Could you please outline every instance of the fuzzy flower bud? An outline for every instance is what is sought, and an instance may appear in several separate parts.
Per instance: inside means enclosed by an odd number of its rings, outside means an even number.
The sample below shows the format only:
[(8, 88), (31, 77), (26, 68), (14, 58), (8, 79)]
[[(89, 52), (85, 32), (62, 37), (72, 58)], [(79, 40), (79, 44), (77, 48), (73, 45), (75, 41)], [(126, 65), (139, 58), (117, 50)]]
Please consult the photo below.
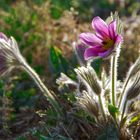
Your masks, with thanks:
[(131, 67), (129, 71), (130, 77), (134, 75), (138, 72), (140, 71), (140, 56)]
[(137, 97), (140, 93), (140, 72), (137, 77), (136, 77), (134, 81), (130, 87), (131, 88), (127, 88), (129, 89), (126, 91), (126, 98), (127, 100), (131, 100)]
[(99, 107), (97, 103), (94, 99), (92, 95), (91, 97), (86, 91), (83, 91), (81, 96), (77, 97), (77, 105), (81, 108), (82, 108), (91, 115), (95, 116), (97, 119), (99, 115)]
[(75, 68), (75, 72), (76, 72), (78, 76), (81, 80), (83, 83), (87, 83), (91, 88), (94, 92), (95, 94), (100, 95), (102, 90), (101, 85), (96, 73), (92, 67), (90, 66), (86, 66), (88, 67), (80, 67), (76, 69)]
[(19, 51), (18, 46), (16, 40), (12, 37), (8, 38), (2, 33), (0, 33), (0, 77), (6, 76), (13, 68), (19, 66), (21, 62), (25, 61), (24, 60)]

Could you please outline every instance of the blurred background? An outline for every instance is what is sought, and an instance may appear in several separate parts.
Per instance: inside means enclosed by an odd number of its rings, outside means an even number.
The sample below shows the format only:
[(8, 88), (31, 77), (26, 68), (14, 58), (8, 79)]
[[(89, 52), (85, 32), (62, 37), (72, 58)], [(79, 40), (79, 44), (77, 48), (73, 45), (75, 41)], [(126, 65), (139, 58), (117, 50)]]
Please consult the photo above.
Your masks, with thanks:
[[(120, 66), (118, 76), (120, 80), (123, 80), (129, 67), (136, 59), (140, 53), (140, 4), (139, 0), (0, 0), (0, 32), (5, 33), (8, 37), (13, 36), (17, 41), (21, 52), (28, 62), (40, 76), (44, 83), (57, 94), (60, 104), (64, 105), (65, 109), (69, 109), (75, 100), (73, 96), (62, 94), (57, 91), (56, 79), (62, 71), (74, 78), (73, 69), (78, 65), (72, 43), (78, 39), (78, 35), (82, 32), (92, 32), (91, 21), (94, 16), (99, 16), (105, 20), (112, 12), (118, 11), (120, 17), (123, 22), (124, 28), (123, 34), (124, 40), (122, 47), (121, 55), (119, 59)], [(47, 129), (48, 125), (52, 125), (53, 122), (47, 120), (46, 119), (45, 115), (52, 116), (51, 108), (46, 99), (42, 95), (36, 86), (26, 73), (18, 70), (13, 72), (8, 78), (0, 80), (0, 139), (11, 139), (15, 138), (16, 140), (37, 139), (45, 140), (45, 134), (48, 133)], [(100, 69), (100, 65), (104, 65), (107, 72), (108, 68), (106, 65), (110, 62), (99, 62), (94, 66), (98, 73)], [(47, 126), (43, 127), (47, 122)]]

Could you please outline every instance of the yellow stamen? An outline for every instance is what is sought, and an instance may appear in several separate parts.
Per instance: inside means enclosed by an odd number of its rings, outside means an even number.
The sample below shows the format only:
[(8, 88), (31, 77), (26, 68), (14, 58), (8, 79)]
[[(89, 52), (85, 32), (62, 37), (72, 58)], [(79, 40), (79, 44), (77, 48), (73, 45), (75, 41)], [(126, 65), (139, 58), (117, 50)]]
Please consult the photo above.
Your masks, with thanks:
[(107, 50), (111, 48), (114, 44), (114, 41), (110, 39), (107, 39), (103, 41), (103, 49)]

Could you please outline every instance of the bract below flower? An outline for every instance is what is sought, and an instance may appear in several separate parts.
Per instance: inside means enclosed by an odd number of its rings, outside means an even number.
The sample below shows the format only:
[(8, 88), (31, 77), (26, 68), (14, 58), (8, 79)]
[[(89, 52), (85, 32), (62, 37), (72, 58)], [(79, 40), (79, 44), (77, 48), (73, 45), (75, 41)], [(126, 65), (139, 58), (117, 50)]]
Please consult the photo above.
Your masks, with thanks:
[(92, 26), (94, 30), (95, 28), (95, 34), (91, 33), (81, 33), (79, 37), (80, 37), (80, 39), (84, 45), (88, 46), (89, 47), (85, 50), (84, 55), (85, 60), (87, 60), (94, 57), (98, 57), (105, 58), (109, 56), (116, 48), (117, 44), (119, 44), (122, 40), (122, 36), (117, 33), (116, 24), (116, 20), (115, 20), (111, 22), (107, 25), (100, 17), (95, 17), (92, 22)]

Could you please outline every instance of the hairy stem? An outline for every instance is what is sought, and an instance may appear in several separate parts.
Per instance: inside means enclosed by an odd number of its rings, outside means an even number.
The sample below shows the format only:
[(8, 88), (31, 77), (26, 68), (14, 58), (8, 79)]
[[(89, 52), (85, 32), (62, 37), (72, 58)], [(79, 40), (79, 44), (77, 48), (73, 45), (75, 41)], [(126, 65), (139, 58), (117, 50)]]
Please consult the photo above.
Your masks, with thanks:
[(60, 118), (62, 116), (62, 112), (58, 103), (53, 95), (43, 83), (37, 73), (24, 61), (23, 61), (22, 65), (24, 69), (30, 76), (35, 82), (36, 84), (40, 89), (45, 97), (47, 97), (48, 100), (54, 108), (55, 110), (59, 116)]
[(102, 114), (105, 120), (106, 120), (106, 117), (103, 106), (102, 101), (101, 95), (98, 95), (99, 103), (101, 108)]
[(116, 75), (117, 71), (117, 56), (115, 55), (116, 56), (112, 56), (111, 61), (111, 95), (112, 93), (111, 98), (112, 96), (111, 101), (112, 103), (115, 107), (116, 103), (116, 85), (117, 73)]
[(121, 116), (121, 122), (122, 122), (124, 115), (127, 103), (127, 99), (124, 104), (123, 109)]

